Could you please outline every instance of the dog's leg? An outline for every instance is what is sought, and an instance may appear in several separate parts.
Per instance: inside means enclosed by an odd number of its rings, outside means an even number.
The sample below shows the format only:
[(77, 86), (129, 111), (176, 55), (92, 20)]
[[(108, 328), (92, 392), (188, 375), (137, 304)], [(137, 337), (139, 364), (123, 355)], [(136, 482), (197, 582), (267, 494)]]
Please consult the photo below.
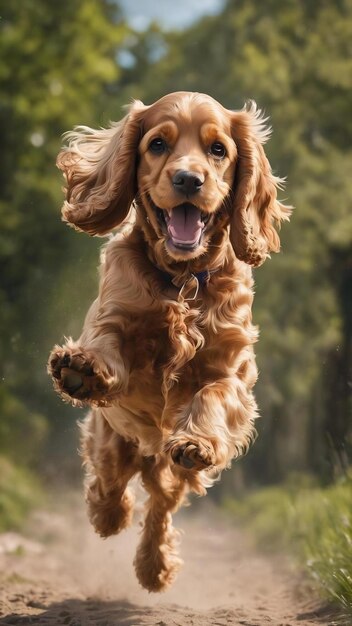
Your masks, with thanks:
[(188, 470), (201, 470), (211, 467), (221, 470), (227, 467), (233, 457), (238, 456), (247, 450), (255, 434), (254, 421), (257, 416), (257, 409), (255, 400), (251, 390), (256, 377), (256, 368), (249, 363), (247, 374), (248, 380), (239, 373), (232, 378), (225, 378), (204, 386), (194, 397), (191, 405), (177, 421), (174, 431), (169, 437), (165, 444), (165, 451), (171, 455), (173, 462)]
[(137, 550), (136, 557), (134, 563), (137, 577), (141, 585), (149, 591), (157, 592), (166, 589), (173, 581), (183, 561), (177, 555), (178, 532), (173, 528), (171, 513), (176, 511), (182, 503), (186, 489), (186, 482), (180, 477), (173, 474), (166, 459), (157, 461), (152, 457), (143, 459), (142, 468), (142, 478), (144, 487), (150, 495), (146, 507), (146, 514), (141, 542)]
[(85, 492), (89, 518), (96, 531), (100, 536), (105, 537), (116, 534), (129, 525), (132, 520), (134, 498), (131, 492), (127, 487), (128, 482), (139, 469), (137, 447), (132, 442), (128, 442), (113, 430), (98, 410), (93, 410), (81, 425), (81, 452), (86, 471)]
[(50, 355), (48, 363), (48, 372), (52, 376), (55, 389), (67, 400), (79, 405), (88, 404), (95, 406), (106, 405), (124, 388), (128, 380), (128, 368), (121, 355), (121, 330), (119, 326), (120, 320), (114, 318), (114, 323), (108, 318), (103, 320), (99, 310), (99, 302), (95, 301), (88, 312), (81, 337), (76, 341), (69, 338), (64, 346), (55, 346)]

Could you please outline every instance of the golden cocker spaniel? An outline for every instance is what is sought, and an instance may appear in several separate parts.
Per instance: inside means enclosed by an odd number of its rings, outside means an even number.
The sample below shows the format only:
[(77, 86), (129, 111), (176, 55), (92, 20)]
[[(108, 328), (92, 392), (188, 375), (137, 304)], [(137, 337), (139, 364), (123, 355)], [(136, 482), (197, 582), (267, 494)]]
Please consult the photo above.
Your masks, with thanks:
[(127, 484), (138, 472), (149, 495), (142, 537), (135, 559), (136, 574), (141, 584), (150, 591), (161, 591), (172, 582), (181, 562), (176, 553), (176, 534), (172, 526), (171, 513), (177, 510), (189, 490), (202, 495), (218, 474), (247, 449), (253, 437), (257, 409), (252, 389), (257, 377), (253, 348), (258, 332), (252, 324), (251, 307), (253, 298), (251, 266), (260, 266), (272, 251), (278, 252), (280, 241), (274, 226), (289, 217), (290, 209), (277, 200), (278, 178), (274, 177), (262, 146), (270, 133), (254, 102), (239, 112), (227, 110), (211, 97), (200, 93), (179, 92), (167, 95), (148, 107), (136, 100), (122, 120), (101, 131), (82, 126), (68, 134), (69, 143), (58, 156), (58, 166), (66, 174), (67, 186), (62, 218), (78, 230), (101, 236), (122, 225), (104, 248), (99, 294), (88, 312), (80, 339), (53, 348), (48, 365), (56, 390), (75, 405), (90, 405), (92, 409), (82, 426), (82, 453), (86, 470), (86, 495), (91, 523), (103, 538), (119, 532), (131, 522), (134, 500)]

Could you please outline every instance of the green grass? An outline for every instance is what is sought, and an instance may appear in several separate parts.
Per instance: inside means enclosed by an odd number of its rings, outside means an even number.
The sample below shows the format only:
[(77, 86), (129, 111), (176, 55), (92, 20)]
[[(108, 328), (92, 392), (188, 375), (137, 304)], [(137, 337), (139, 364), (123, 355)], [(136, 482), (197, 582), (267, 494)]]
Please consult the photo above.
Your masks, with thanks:
[(348, 478), (338, 484), (325, 488), (318, 487), (309, 478), (293, 477), (286, 485), (278, 487), (269, 487), (253, 493), (243, 499), (226, 501), (225, 506), (235, 520), (247, 528), (251, 537), (260, 548), (267, 551), (280, 550), (289, 550), (296, 555), (327, 597), (336, 601), (348, 612), (352, 615), (352, 479)]
[(20, 529), (23, 524), (26, 520), (31, 509), (41, 503), (42, 497), (41, 489), (37, 480), (33, 474), (27, 469), (17, 467), (5, 457), (0, 456), (0, 532)]

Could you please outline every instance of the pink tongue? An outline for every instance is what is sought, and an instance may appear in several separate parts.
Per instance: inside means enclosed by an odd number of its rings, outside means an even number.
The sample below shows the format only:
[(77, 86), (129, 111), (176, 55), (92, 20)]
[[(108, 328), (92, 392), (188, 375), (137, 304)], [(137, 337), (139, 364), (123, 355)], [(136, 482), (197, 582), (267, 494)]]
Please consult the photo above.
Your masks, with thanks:
[(172, 209), (170, 218), (168, 224), (168, 231), (174, 243), (187, 244), (195, 244), (199, 241), (204, 225), (201, 219), (201, 211), (193, 205), (185, 203)]

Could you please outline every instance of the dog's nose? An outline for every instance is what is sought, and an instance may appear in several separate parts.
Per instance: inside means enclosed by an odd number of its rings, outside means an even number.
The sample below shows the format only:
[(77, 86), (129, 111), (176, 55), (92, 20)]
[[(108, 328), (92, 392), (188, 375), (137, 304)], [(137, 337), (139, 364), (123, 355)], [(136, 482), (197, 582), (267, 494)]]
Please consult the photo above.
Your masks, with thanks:
[(188, 171), (179, 170), (173, 175), (172, 180), (173, 185), (176, 190), (188, 196), (194, 194), (199, 191), (204, 182), (205, 178), (202, 174)]

